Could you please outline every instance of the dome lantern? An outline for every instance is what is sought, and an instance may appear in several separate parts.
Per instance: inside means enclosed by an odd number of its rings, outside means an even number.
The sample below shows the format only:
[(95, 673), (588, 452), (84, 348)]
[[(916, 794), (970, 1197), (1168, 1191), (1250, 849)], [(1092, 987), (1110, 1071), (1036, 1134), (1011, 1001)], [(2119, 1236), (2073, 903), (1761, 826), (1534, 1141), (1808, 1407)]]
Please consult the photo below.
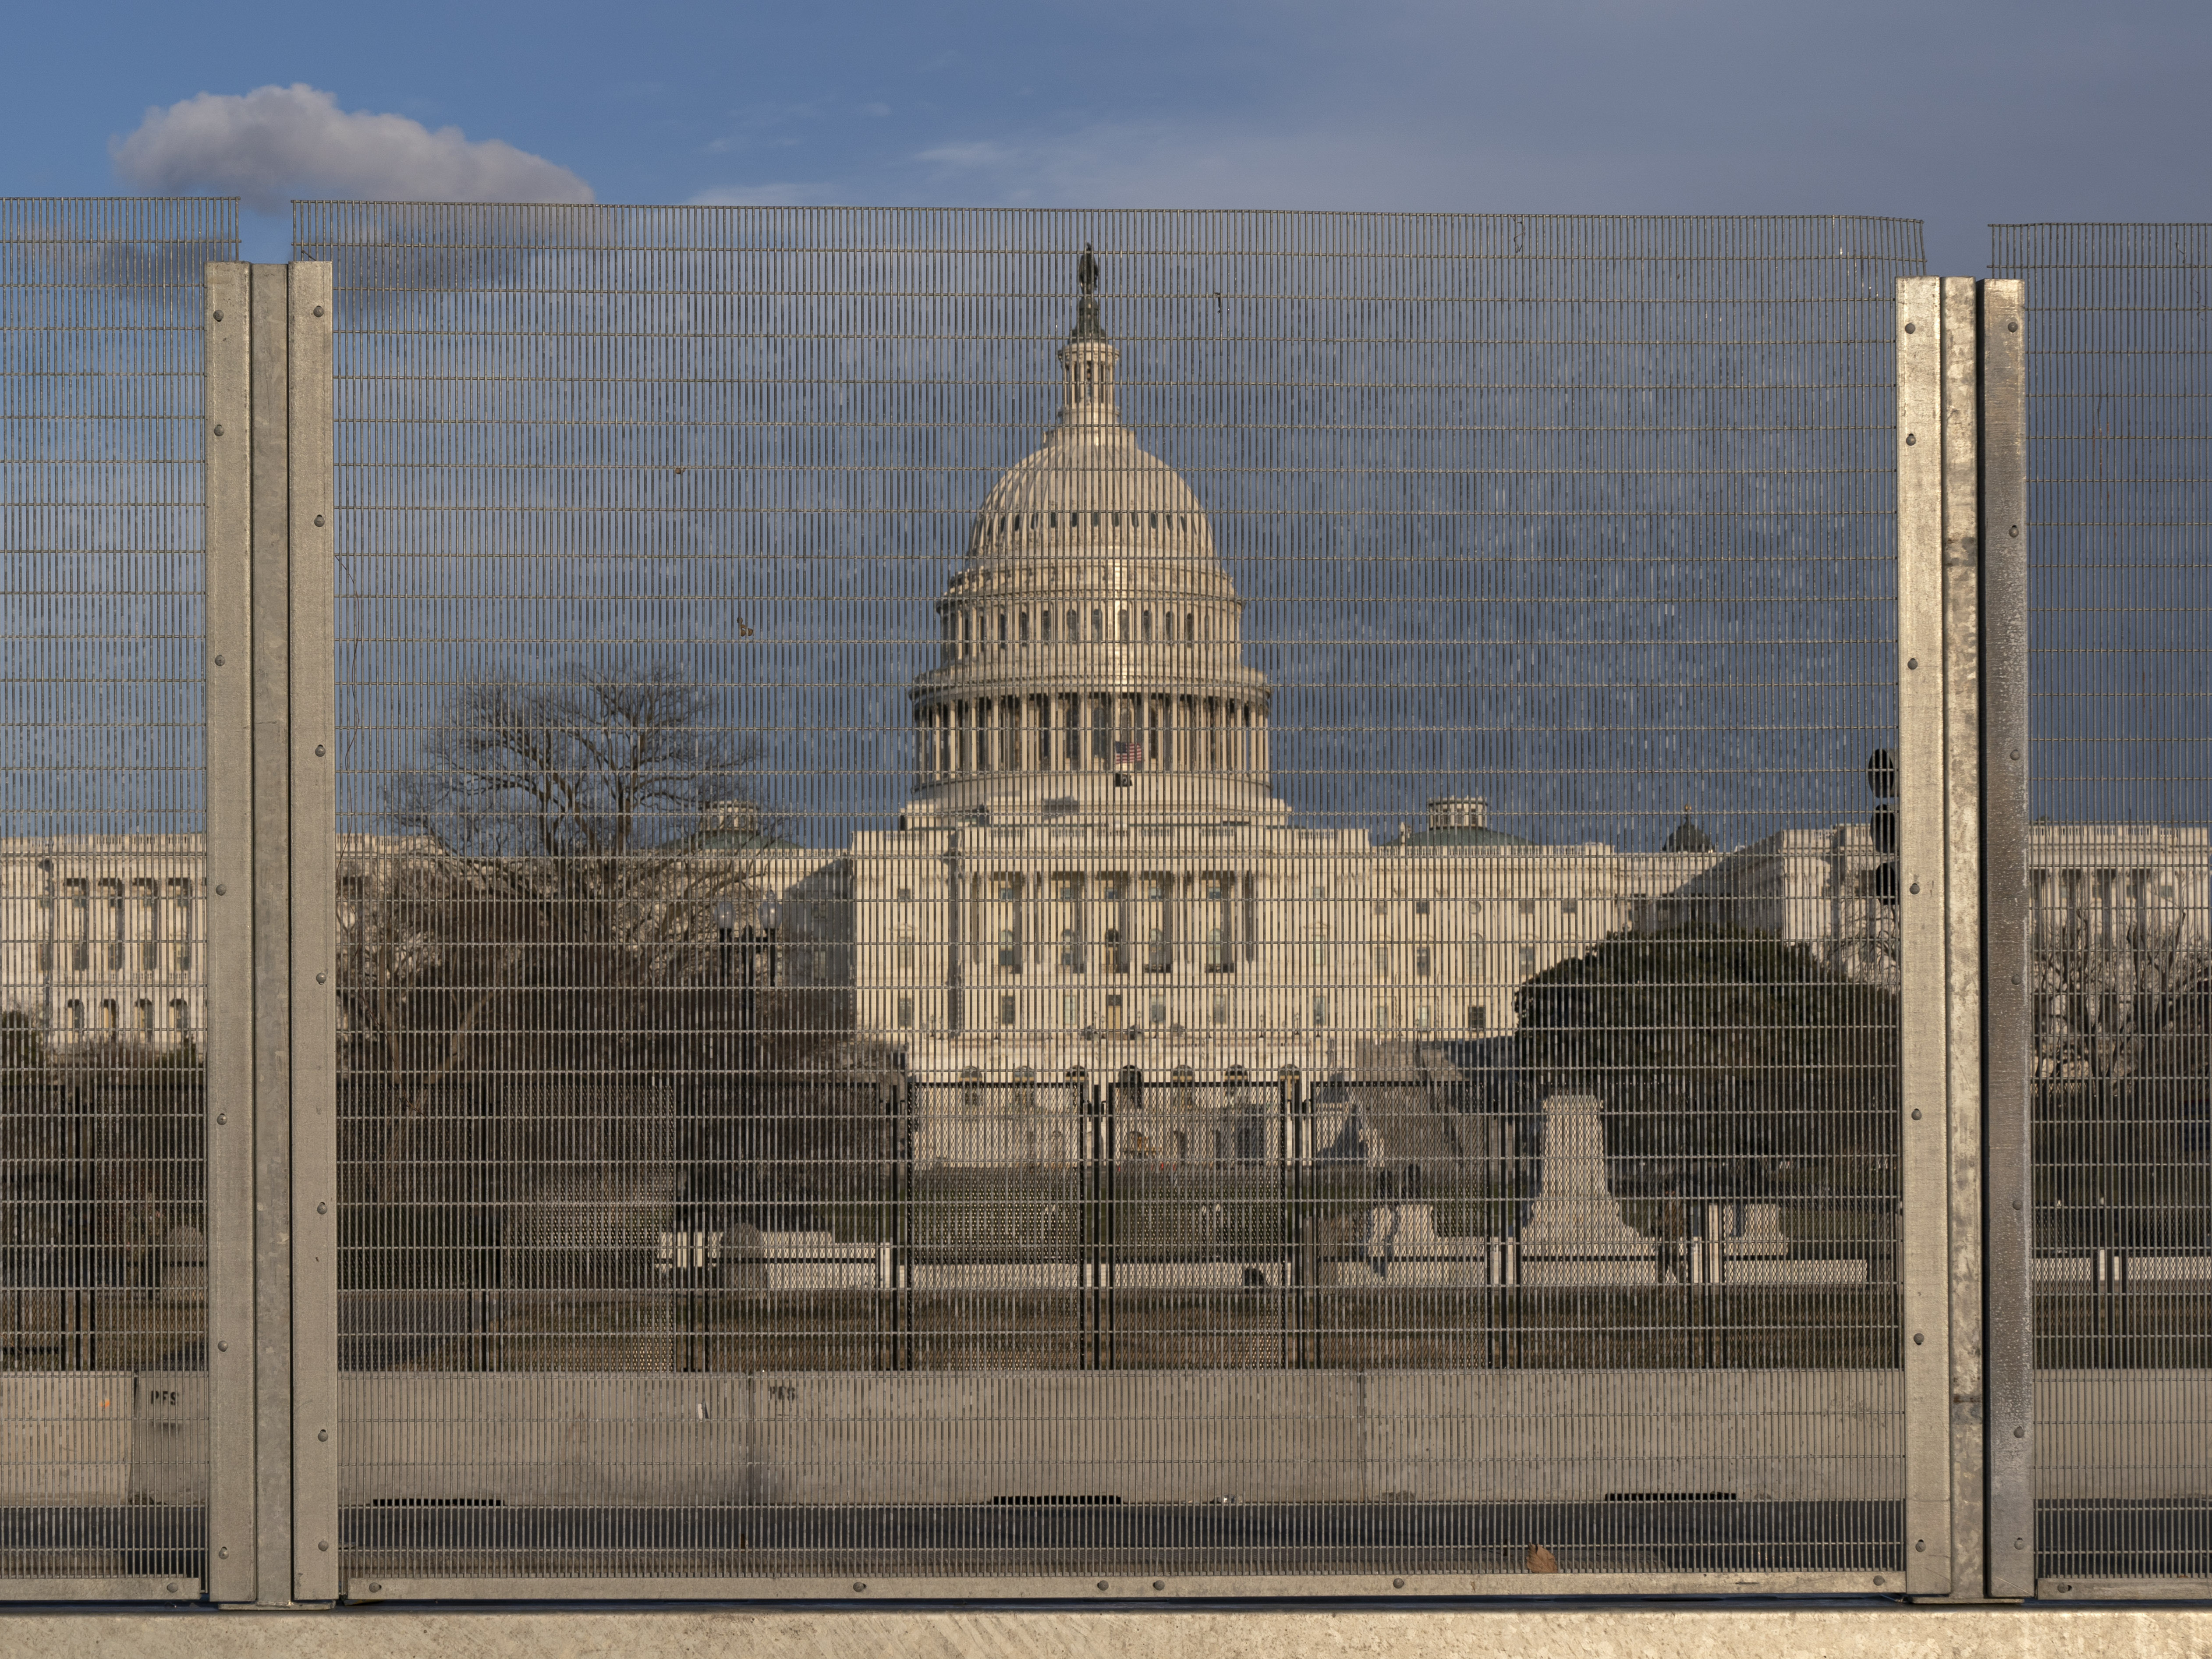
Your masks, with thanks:
[(1088, 243), (1078, 264), (1079, 301), (1077, 316), (1068, 343), (1057, 354), (1063, 368), (1063, 403), (1060, 418), (1062, 425), (1118, 425), (1114, 376), (1119, 354), (1104, 332), (1097, 292), (1100, 269), (1093, 249)]

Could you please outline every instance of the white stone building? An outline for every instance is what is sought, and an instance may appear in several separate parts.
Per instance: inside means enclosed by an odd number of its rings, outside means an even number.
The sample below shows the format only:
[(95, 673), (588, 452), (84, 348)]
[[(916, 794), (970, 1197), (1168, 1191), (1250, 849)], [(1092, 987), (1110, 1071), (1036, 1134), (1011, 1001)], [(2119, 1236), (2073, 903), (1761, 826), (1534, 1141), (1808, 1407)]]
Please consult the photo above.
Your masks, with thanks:
[[(1063, 399), (1056, 424), (981, 503), (960, 564), (937, 604), (939, 659), (912, 687), (913, 793), (890, 828), (858, 833), (844, 848), (792, 848), (740, 822), (707, 848), (744, 859), (772, 908), (786, 982), (827, 988), (837, 1023), (872, 1045), (895, 1048), (922, 1081), (1067, 1101), (1050, 1083), (1139, 1073), (1170, 1086), (1261, 1083), (1291, 1069), (1316, 1080), (1355, 1065), (1358, 1054), (1508, 1033), (1520, 985), (1616, 930), (1734, 924), (1814, 945), (1850, 971), (1880, 971), (1893, 914), (1877, 888), (1878, 856), (1864, 825), (1782, 831), (1730, 853), (1716, 849), (1687, 818), (1658, 853), (1535, 844), (1490, 828), (1480, 799), (1432, 799), (1424, 826), (1380, 840), (1363, 830), (1302, 827), (1271, 785), (1271, 688), (1243, 659), (1241, 602), (1218, 555), (1204, 507), (1178, 474), (1139, 447), (1116, 406), (1117, 357), (1087, 294), (1060, 357)], [(171, 1044), (201, 1029), (202, 861), (196, 837), (0, 843), (0, 997), (66, 1044), (119, 1038)], [(2106, 930), (2163, 918), (2203, 936), (2208, 902), (2205, 830), (2040, 825), (2034, 837), (2039, 915), (2096, 916)]]
[(125, 1041), (163, 1048), (179, 1046), (204, 1030), (204, 845), (197, 834), (12, 839), (0, 841), (0, 1011), (28, 1018), (58, 1049)]

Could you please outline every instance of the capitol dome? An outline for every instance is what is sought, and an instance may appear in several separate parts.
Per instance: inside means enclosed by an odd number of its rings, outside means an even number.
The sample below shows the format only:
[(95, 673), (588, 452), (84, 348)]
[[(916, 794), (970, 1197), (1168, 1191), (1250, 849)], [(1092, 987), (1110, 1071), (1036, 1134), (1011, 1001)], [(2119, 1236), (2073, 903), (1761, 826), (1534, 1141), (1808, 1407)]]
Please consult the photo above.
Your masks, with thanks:
[(1086, 250), (1076, 324), (1057, 356), (1062, 369), (1060, 416), (1038, 448), (1000, 478), (975, 516), (962, 562), (939, 601), (940, 661), (914, 684), (918, 807), (965, 815), (1109, 805), (1115, 811), (1277, 818), (1286, 810), (1267, 792), (1267, 690), (1264, 678), (1242, 663), (1242, 603), (1220, 562), (1202, 503), (1173, 468), (1143, 449), (1120, 416), (1115, 379), (1120, 353), (1104, 333), (1096, 293), (1097, 264)]

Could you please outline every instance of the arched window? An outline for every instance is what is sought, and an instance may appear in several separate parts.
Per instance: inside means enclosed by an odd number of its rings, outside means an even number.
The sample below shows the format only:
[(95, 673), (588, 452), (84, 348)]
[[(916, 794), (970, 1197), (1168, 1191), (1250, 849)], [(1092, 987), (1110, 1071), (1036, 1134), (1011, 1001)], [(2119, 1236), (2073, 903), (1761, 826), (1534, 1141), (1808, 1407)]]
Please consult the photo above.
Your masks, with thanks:
[(1141, 636), (1143, 642), (1150, 643), (1152, 637), (1152, 612), (1147, 609), (1141, 613)]
[(960, 653), (963, 658), (970, 654), (971, 618), (969, 613), (963, 611), (960, 617)]
[(1194, 642), (1196, 637), (1194, 612), (1187, 612), (1184, 637), (1186, 642)]
[(1094, 607), (1091, 612), (1091, 636), (1094, 641), (1102, 641), (1104, 637), (1103, 617), (1103, 610)]

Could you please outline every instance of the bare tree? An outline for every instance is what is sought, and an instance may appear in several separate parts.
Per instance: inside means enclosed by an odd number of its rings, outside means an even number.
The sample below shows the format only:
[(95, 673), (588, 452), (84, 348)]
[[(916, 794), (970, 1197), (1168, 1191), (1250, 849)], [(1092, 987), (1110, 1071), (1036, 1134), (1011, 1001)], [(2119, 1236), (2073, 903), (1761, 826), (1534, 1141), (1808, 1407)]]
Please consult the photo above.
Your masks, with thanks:
[(2105, 1082), (2136, 1077), (2203, 1074), (2206, 1069), (2206, 1000), (2212, 996), (2212, 950), (2200, 931), (2181, 923), (2132, 927), (2108, 937), (2094, 933), (2087, 917), (2043, 933), (2032, 954), (2036, 1073), (2039, 1079)]
[(2076, 1245), (2157, 1249), (2201, 1244), (2212, 1212), (2201, 1152), (2202, 1133), (2212, 1109), (2212, 952), (2200, 930), (2179, 922), (2107, 932), (2087, 915), (2040, 930), (2032, 957), (2035, 1037), (2034, 1132), (2040, 1238)]
[(719, 725), (712, 696), (664, 665), (628, 673), (573, 664), (541, 683), (468, 682), (453, 691), (426, 734), (418, 764), (393, 779), (389, 806), (399, 836), (349, 856), (341, 903), (341, 991), (350, 1068), (380, 1100), (374, 1195), (389, 1200), (417, 1133), (441, 1095), (465, 1079), (495, 1074), (516, 1086), (550, 1078), (638, 1081), (703, 1063), (702, 1042), (732, 1012), (719, 984), (720, 939), (758, 914), (761, 835), (714, 840), (711, 834), (740, 793), (757, 751)]

